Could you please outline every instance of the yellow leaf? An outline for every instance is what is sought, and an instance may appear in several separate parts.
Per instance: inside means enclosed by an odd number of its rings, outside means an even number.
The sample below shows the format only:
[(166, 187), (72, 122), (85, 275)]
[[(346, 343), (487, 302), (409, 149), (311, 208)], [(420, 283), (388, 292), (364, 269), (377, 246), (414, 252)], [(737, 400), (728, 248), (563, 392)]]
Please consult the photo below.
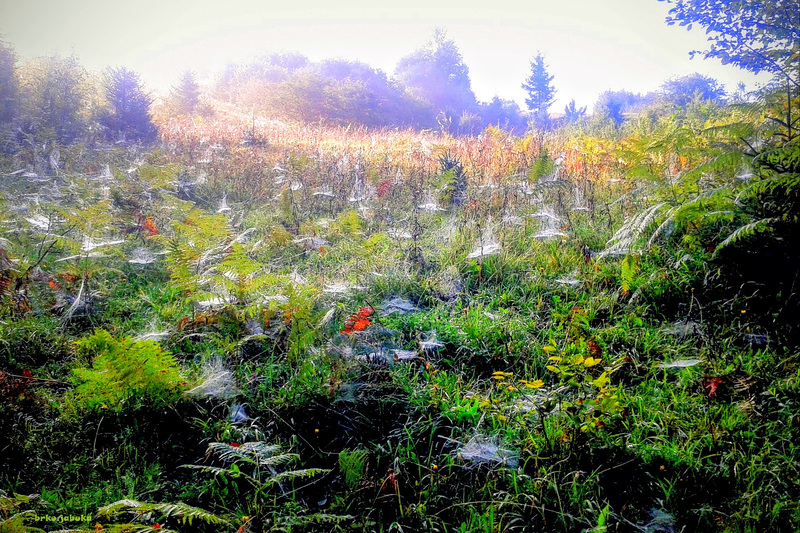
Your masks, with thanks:
[(529, 388), (536, 389), (541, 388), (544, 384), (545, 383), (541, 380), (536, 380), (534, 381), (526, 384), (526, 387)]
[(558, 356), (552, 356), (548, 358), (548, 361), (559, 362), (563, 359), (562, 358)]
[(603, 372), (598, 378), (593, 381), (592, 382), (593, 385), (601, 389), (605, 388), (608, 382), (608, 378), (607, 373)]
[(551, 353), (555, 351), (556, 351), (556, 347), (551, 345), (547, 345), (543, 347), (543, 351), (547, 353)]
[(594, 366), (598, 364), (602, 361), (601, 359), (597, 358), (587, 357), (583, 362), (584, 366), (587, 368)]

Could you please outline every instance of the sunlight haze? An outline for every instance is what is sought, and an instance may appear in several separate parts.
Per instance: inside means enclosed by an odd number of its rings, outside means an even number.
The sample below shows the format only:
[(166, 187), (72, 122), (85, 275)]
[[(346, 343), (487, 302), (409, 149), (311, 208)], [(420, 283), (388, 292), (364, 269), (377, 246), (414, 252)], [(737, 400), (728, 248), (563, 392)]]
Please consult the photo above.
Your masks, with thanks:
[(523, 81), (530, 71), (529, 62), (538, 51), (543, 54), (557, 92), (551, 111), (558, 114), (571, 99), (591, 109), (599, 93), (607, 90), (654, 91), (668, 78), (698, 72), (718, 79), (732, 93), (740, 80), (752, 88), (756, 76), (713, 60), (690, 59), (688, 52), (705, 46), (703, 31), (666, 26), (664, 20), (669, 6), (655, 0), (582, 0), (474, 3), (466, 2), (407, 2), (402, 5), (384, 5), (374, 2), (350, 1), (333, 4), (316, 0), (294, 3), (247, 1), (220, 2), (144, 1), (133, 3), (93, 1), (70, 2), (49, 0), (2, 1), (0, 31), (23, 59), (56, 53), (75, 54), (86, 67), (95, 71), (108, 66), (125, 66), (139, 72), (152, 89), (163, 90), (173, 85), (182, 69), (191, 68), (209, 81), (228, 61), (243, 62), (270, 51), (298, 51), (313, 60), (343, 58), (360, 60), (391, 74), (398, 60), (426, 43), (435, 27), (443, 27), (459, 48), (470, 71), (473, 89), (479, 100), (488, 101), (495, 95), (524, 103)]

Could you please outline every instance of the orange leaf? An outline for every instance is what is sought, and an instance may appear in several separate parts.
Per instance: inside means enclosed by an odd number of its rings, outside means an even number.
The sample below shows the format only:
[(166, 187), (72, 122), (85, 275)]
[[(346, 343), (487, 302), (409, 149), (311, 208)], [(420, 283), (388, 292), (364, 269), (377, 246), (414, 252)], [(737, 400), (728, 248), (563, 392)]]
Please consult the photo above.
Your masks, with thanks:
[(153, 219), (150, 217), (146, 217), (143, 223), (143, 230), (147, 232), (151, 236), (160, 234), (156, 226)]
[(368, 320), (364, 319), (362, 320), (358, 320), (353, 324), (353, 328), (355, 331), (359, 331), (363, 330), (372, 323)]

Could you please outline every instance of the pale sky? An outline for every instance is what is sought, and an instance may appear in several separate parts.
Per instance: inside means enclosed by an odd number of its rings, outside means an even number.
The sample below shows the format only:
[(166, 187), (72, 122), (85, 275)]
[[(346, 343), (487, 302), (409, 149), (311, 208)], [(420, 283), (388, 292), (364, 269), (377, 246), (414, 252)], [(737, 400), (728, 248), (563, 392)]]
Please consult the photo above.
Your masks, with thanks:
[(655, 0), (480, 0), (411, 0), (391, 2), (346, 0), (307, 0), (278, 2), (271, 0), (232, 0), (225, 2), (199, 0), (0, 0), (0, 31), (23, 59), (55, 53), (76, 55), (89, 70), (99, 70), (107, 66), (123, 66), (136, 70), (151, 89), (169, 89), (184, 68), (191, 68), (203, 76), (211, 76), (229, 61), (242, 62), (271, 51), (298, 51), (313, 60), (329, 58), (357, 59), (392, 74), (398, 60), (427, 42), (435, 27), (443, 27), (459, 48), (470, 71), (473, 88), (479, 100), (488, 101), (494, 96), (515, 100), (524, 108), (525, 93), (520, 86), (530, 71), (530, 60), (540, 50), (553, 78), (558, 97), (550, 112), (561, 112), (570, 99), (591, 108), (600, 93), (607, 89), (645, 92), (657, 89), (667, 78), (699, 72), (717, 79), (732, 93), (741, 80), (752, 89), (757, 77), (714, 60), (690, 59), (687, 52), (705, 47), (705, 34), (699, 26), (691, 32), (664, 22), (668, 6)]

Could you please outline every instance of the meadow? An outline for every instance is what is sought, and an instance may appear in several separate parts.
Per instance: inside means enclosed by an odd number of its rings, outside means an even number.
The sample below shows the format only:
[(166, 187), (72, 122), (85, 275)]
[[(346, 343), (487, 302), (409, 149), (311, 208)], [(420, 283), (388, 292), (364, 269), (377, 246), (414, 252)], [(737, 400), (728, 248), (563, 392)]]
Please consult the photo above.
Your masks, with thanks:
[(311, 125), (256, 117), (218, 101), (210, 116), (166, 116), (159, 119), (157, 143), (30, 144), (0, 159), (0, 531), (448, 531), (471, 532), (522, 531), (796, 531), (800, 528), (798, 298), (798, 138), (767, 118), (778, 104), (766, 96), (756, 103), (721, 105), (696, 99), (676, 112), (646, 110), (627, 116), (624, 126), (579, 123), (516, 137), (492, 126), (472, 138), (427, 130)]

